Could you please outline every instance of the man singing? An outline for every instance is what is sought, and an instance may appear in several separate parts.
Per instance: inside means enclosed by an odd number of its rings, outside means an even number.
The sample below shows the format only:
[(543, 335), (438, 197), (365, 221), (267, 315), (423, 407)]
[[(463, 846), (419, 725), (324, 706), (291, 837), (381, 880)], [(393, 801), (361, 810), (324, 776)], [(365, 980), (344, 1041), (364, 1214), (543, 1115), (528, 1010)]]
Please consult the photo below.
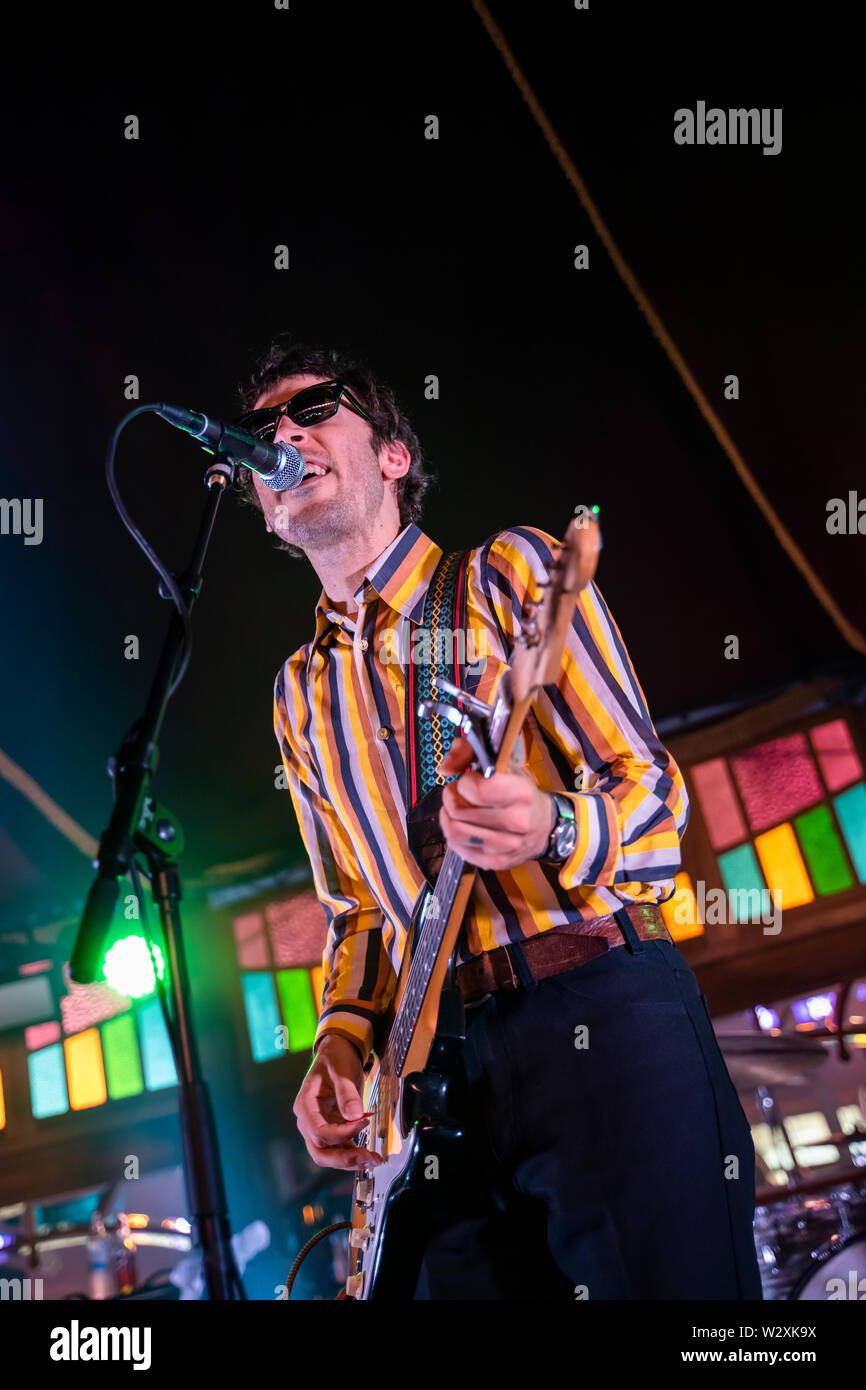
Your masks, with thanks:
[[(467, 1034), (456, 1087), (466, 1139), (464, 1180), (436, 1206), (417, 1283), (405, 1292), (418, 1299), (761, 1299), (753, 1237), (754, 1152), (747, 1121), (723, 1061), (693, 973), (669, 937), (657, 904), (672, 894), (689, 811), (683, 776), (656, 733), (618, 628), (595, 583), (577, 601), (559, 678), (534, 700), (524, 731), (524, 766), (483, 779), (465, 740), (457, 738), (443, 762), (441, 828), (448, 845), (478, 871), (460, 937), (457, 978), (466, 1003)], [(275, 730), (317, 891), (329, 922), (323, 1000), (313, 1060), (293, 1107), (299, 1129), (316, 1164), (352, 1170), (381, 1161), (352, 1141), (364, 1126), (361, 1084), (379, 1021), (392, 1002), (412, 908), (426, 882), (408, 840), (403, 667), (384, 656), (404, 620), (418, 621), (441, 550), (416, 524), (427, 480), (417, 438), (391, 393), (361, 362), (283, 336), (260, 358), (242, 389), (245, 428), (300, 449), (309, 473), (295, 489), (276, 494), (242, 468), (239, 482), (285, 550), (309, 560), (322, 584), (311, 641), (285, 660), (275, 684)], [(473, 694), (488, 702), (514, 645), (523, 601), (535, 596), (553, 561), (553, 536), (524, 524), (493, 536), (469, 552), (466, 623), (486, 661)]]

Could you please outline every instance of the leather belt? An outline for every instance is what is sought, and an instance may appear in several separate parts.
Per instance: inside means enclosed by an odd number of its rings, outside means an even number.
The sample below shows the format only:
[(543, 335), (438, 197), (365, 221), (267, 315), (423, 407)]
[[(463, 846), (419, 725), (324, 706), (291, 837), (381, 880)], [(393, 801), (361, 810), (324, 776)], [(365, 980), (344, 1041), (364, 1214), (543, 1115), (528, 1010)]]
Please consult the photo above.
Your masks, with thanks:
[[(623, 933), (613, 913), (584, 922), (550, 929), (519, 944), (533, 979), (540, 980), (577, 967), (607, 952), (610, 948), (624, 944)], [(509, 945), (484, 953), (457, 967), (456, 980), (465, 1002), (470, 1002), (498, 989), (515, 989), (521, 984), (512, 962)], [(645, 905), (623, 905), (639, 940), (672, 940), (657, 904)]]

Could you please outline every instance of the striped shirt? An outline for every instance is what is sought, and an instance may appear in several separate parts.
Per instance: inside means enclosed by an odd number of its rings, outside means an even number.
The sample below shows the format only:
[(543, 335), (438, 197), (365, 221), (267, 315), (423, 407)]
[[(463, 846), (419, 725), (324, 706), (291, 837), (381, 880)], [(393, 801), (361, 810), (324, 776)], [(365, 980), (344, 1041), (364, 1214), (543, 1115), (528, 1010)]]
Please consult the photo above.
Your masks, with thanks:
[[(322, 592), (316, 608), (316, 636), (287, 660), (275, 678), (273, 723), (298, 821), (328, 925), (321, 1013), (315, 1043), (328, 1031), (350, 1038), (366, 1061), (373, 1049), (377, 1021), (393, 1000), (411, 911), (426, 882), (408, 843), (404, 725), (403, 620), (421, 621), (426, 591), (443, 550), (410, 523), (368, 568), (356, 594), (357, 618), (341, 616)], [(689, 809), (683, 776), (657, 735), (620, 632), (597, 586), (591, 582), (577, 601), (559, 678), (534, 700), (524, 730), (524, 767), (542, 788), (567, 794), (574, 804), (578, 834), (574, 850), (561, 869), (532, 860), (508, 871), (478, 870), (460, 940), (459, 961), (564, 924), (585, 922), (629, 903), (653, 903), (672, 896)], [(521, 526), (497, 534), (470, 552), (467, 579), (466, 690), (489, 703), (515, 641), (523, 599), (535, 598), (553, 560), (554, 537), (534, 527)]]

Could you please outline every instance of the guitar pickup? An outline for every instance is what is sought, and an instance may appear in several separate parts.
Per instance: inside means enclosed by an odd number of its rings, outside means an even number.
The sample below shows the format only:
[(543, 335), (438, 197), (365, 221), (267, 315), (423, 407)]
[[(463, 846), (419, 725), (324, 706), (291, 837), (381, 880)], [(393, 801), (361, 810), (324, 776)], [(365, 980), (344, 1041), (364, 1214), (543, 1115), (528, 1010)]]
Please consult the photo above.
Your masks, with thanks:
[(480, 770), (485, 778), (492, 776), (495, 771), (495, 759), (488, 740), (486, 727), (482, 727), (477, 724), (470, 713), (465, 713), (456, 708), (441, 701), (425, 698), (420, 701), (417, 709), (418, 717), (426, 719), (437, 717), (453, 724), (468, 741), (475, 755)]

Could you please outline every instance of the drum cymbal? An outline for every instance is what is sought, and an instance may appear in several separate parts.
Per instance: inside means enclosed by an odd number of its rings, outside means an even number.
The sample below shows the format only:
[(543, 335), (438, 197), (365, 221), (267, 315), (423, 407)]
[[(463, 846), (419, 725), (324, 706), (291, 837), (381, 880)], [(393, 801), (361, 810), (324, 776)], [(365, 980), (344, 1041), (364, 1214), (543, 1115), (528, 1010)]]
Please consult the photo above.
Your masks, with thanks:
[(717, 1039), (734, 1085), (745, 1087), (807, 1084), (827, 1059), (828, 1053), (819, 1041), (800, 1034), (773, 1036), (751, 1033), (718, 1034)]

